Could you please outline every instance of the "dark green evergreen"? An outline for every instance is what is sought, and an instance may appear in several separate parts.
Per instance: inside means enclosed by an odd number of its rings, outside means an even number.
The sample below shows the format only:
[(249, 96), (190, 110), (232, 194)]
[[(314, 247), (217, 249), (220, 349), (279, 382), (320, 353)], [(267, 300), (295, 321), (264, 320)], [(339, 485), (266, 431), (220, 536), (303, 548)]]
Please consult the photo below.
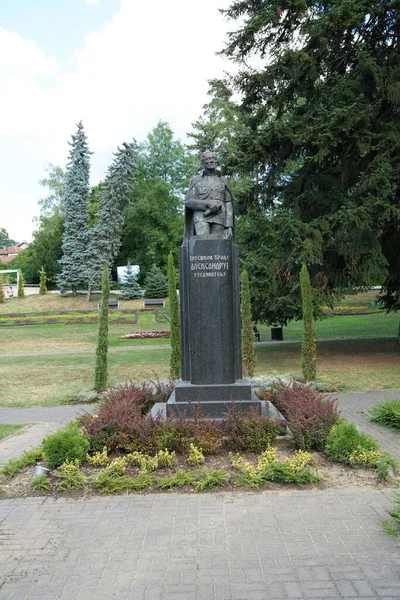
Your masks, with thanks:
[(47, 292), (47, 276), (43, 266), (42, 266), (39, 272), (40, 278), (40, 287), (39, 292), (41, 295), (45, 295)]
[(254, 346), (253, 341), (254, 337), (252, 315), (251, 310), (250, 295), (249, 280), (247, 271), (243, 270), (241, 274), (241, 312), (242, 334), (242, 360), (244, 373), (249, 377), (253, 377), (254, 373), (255, 359)]
[(169, 315), (171, 336), (170, 337), (171, 348), (170, 369), (170, 375), (172, 379), (179, 379), (181, 368), (181, 352), (180, 329), (179, 302), (176, 287), (176, 272), (172, 253), (170, 253), (168, 259), (168, 309)]
[(131, 265), (128, 261), (124, 282), (122, 285), (120, 293), (120, 298), (126, 300), (140, 298), (143, 296), (143, 292), (139, 285), (137, 281), (137, 276), (134, 271), (133, 267)]
[[(399, 300), (400, 272), (398, 257), (400, 253), (400, 222), (398, 218), (400, 168), (400, 120), (398, 116), (400, 97), (400, 71), (398, 26), (399, 0), (338, 0), (320, 1), (293, 0), (283, 3), (278, 0), (258, 0), (251, 2), (234, 0), (225, 14), (237, 23), (232, 29), (224, 55), (241, 63), (241, 69), (230, 83), (241, 99), (239, 115), (245, 126), (236, 142), (243, 167), (254, 179), (255, 207), (274, 221), (276, 211), (290, 215), (296, 225), (296, 234), (313, 257), (311, 262), (305, 255), (300, 259), (310, 265), (313, 284), (321, 280), (330, 289), (340, 289), (350, 285), (376, 284), (382, 281), (386, 274), (387, 306), (396, 307)], [(299, 263), (288, 262), (279, 273), (294, 285)], [(258, 61), (246, 67), (250, 55), (257, 57)]]
[(103, 265), (107, 264), (111, 269), (120, 249), (122, 231), (124, 223), (123, 210), (130, 200), (133, 189), (133, 182), (137, 165), (137, 146), (135, 141), (128, 143), (123, 143), (114, 155), (114, 160), (108, 169), (106, 179), (99, 192), (99, 208), (94, 225), (89, 232), (90, 243), (86, 253), (87, 261), (87, 267), (86, 271), (88, 286), (88, 294), (87, 298), (89, 301), (92, 289), (99, 284)]
[(107, 263), (104, 267), (102, 278), (102, 297), (99, 318), (98, 338), (96, 352), (95, 381), (94, 386), (97, 391), (103, 391), (107, 388), (108, 374), (107, 358), (108, 354), (108, 315), (109, 311), (108, 304), (110, 291), (109, 282), (109, 269)]
[(150, 270), (147, 274), (145, 278), (144, 284), (145, 292), (145, 298), (165, 298), (168, 294), (168, 288), (167, 279), (158, 266), (153, 265)]
[(302, 362), (301, 364), (303, 375), (307, 381), (313, 381), (316, 377), (316, 366), (317, 358), (314, 327), (313, 322), (313, 302), (310, 278), (307, 266), (303, 262), (300, 273), (300, 281), (303, 309), (304, 336), (302, 346)]
[(75, 296), (78, 287), (83, 287), (86, 282), (86, 257), (88, 242), (88, 232), (87, 227), (88, 219), (89, 193), (90, 153), (82, 122), (78, 122), (76, 135), (72, 135), (71, 149), (68, 162), (64, 193), (64, 202), (65, 218), (62, 249), (61, 272), (57, 277), (57, 286), (62, 291), (72, 290)]

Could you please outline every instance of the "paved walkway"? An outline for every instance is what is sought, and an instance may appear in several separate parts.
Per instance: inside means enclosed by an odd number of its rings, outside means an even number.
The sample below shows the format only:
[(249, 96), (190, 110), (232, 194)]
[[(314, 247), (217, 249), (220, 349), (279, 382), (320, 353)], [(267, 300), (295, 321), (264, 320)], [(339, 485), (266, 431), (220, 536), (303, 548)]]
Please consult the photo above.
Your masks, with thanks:
[[(361, 599), (400, 600), (400, 541), (383, 533), (380, 524), (393, 504), (392, 489), (355, 489), (342, 490), (308, 490), (268, 491), (257, 493), (226, 493), (193, 495), (174, 493), (96, 497), (76, 500), (63, 498), (30, 498), (0, 501), (0, 593), (0, 600), (110, 600), (260, 600)], [(340, 394), (340, 407), (344, 415), (356, 422), (360, 429), (373, 433), (388, 451), (400, 458), (398, 435), (369, 422), (364, 411), (386, 396), (400, 397), (400, 392)], [(22, 422), (28, 418), (60, 424), (66, 422), (84, 406), (41, 409), (0, 409), (0, 422)]]

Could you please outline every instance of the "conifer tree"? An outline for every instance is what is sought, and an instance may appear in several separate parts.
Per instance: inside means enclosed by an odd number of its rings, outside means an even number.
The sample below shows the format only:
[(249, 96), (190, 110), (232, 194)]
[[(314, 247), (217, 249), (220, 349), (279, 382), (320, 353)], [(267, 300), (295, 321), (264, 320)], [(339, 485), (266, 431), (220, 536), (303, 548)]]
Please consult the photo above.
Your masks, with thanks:
[(98, 338), (96, 352), (95, 381), (94, 386), (97, 391), (104, 391), (107, 385), (108, 375), (107, 359), (108, 351), (108, 314), (109, 310), (108, 305), (110, 289), (109, 284), (109, 268), (105, 264), (102, 277), (102, 299), (99, 317)]
[(313, 312), (312, 291), (309, 272), (307, 267), (303, 262), (300, 273), (300, 281), (303, 309), (304, 336), (302, 346), (302, 371), (304, 376), (307, 381), (313, 381), (316, 376), (316, 359), (317, 361), (316, 350), (315, 335), (313, 321)]
[(23, 298), (25, 297), (24, 286), (24, 278), (23, 273), (24, 272), (20, 271), (18, 280), (17, 297), (19, 298)]
[(181, 354), (180, 331), (179, 302), (176, 287), (176, 273), (172, 253), (170, 253), (168, 259), (168, 304), (170, 323), (170, 329), (171, 333), (170, 338), (171, 345), (170, 374), (171, 378), (178, 379), (180, 375), (181, 367)]
[(4, 283), (3, 278), (0, 274), (0, 303), (4, 303), (5, 299), (4, 289), (3, 287)]
[(125, 278), (120, 294), (120, 298), (128, 300), (131, 299), (141, 298), (143, 294), (142, 290), (139, 285), (137, 281), (137, 276), (134, 271), (134, 270), (129, 261), (128, 262)]
[(248, 377), (252, 377), (254, 374), (255, 359), (253, 339), (254, 335), (253, 330), (250, 297), (249, 280), (247, 271), (245, 269), (241, 275), (241, 307), (242, 329), (242, 359), (244, 371)]
[(165, 298), (168, 293), (167, 279), (162, 272), (160, 268), (155, 265), (153, 265), (148, 273), (147, 273), (144, 284), (145, 288), (145, 298)]
[(46, 286), (47, 280), (47, 276), (43, 266), (42, 266), (39, 272), (40, 276), (40, 287), (39, 292), (41, 295), (45, 295), (47, 292), (47, 284)]
[(72, 137), (70, 153), (67, 168), (64, 195), (65, 219), (62, 250), (63, 254), (60, 262), (61, 272), (57, 277), (57, 286), (62, 291), (71, 289), (74, 296), (79, 286), (85, 286), (86, 276), (86, 256), (88, 241), (88, 234), (87, 225), (88, 221), (89, 193), (90, 153), (85, 132), (81, 120), (77, 126), (77, 132)]
[(129, 143), (123, 143), (114, 155), (114, 160), (108, 169), (106, 179), (100, 193), (100, 204), (95, 223), (89, 233), (90, 241), (86, 254), (87, 258), (87, 267), (86, 274), (88, 285), (88, 291), (87, 300), (90, 300), (91, 290), (99, 283), (103, 265), (106, 264), (111, 268), (120, 248), (123, 223), (123, 210), (131, 198), (133, 187), (133, 181), (137, 168), (137, 145), (135, 141)]

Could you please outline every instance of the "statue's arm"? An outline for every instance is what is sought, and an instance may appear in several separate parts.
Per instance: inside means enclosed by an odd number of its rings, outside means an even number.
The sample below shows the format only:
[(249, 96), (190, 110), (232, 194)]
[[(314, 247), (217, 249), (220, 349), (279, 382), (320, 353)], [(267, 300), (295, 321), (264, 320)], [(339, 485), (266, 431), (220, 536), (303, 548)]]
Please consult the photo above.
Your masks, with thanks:
[(189, 188), (187, 195), (185, 199), (185, 206), (192, 210), (196, 210), (205, 211), (208, 207), (206, 203), (198, 198), (196, 198), (196, 191), (195, 189), (198, 178), (196, 177), (190, 181)]

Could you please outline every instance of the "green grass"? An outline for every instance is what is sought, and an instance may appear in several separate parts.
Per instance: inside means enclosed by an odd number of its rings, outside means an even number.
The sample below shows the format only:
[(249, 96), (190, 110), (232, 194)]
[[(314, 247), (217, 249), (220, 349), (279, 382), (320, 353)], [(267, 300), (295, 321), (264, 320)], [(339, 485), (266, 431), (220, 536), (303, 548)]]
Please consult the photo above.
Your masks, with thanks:
[(372, 408), (370, 412), (371, 416), (371, 421), (379, 423), (387, 427), (400, 431), (400, 400), (391, 399), (387, 399), (384, 401), (379, 403)]
[(0, 440), (4, 439), (6, 437), (15, 433), (19, 430), (25, 426), (26, 425), (17, 424), (19, 425), (11, 424), (0, 424)]

